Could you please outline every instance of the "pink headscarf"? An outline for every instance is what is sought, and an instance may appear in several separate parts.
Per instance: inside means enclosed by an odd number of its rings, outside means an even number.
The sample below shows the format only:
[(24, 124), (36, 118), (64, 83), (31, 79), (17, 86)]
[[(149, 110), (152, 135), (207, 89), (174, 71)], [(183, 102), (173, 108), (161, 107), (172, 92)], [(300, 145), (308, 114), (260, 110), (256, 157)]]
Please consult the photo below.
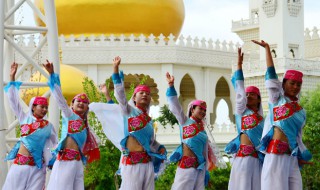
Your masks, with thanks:
[(72, 102), (75, 100), (81, 101), (82, 102), (90, 104), (88, 103), (90, 103), (89, 99), (85, 93), (80, 93), (82, 94), (78, 94), (73, 98)]
[(135, 88), (134, 93), (135, 95), (137, 92), (144, 91), (150, 93), (150, 88), (146, 85), (139, 85)]
[(206, 102), (202, 100), (193, 100), (193, 101), (189, 103), (188, 108), (187, 114), (189, 118), (192, 114), (191, 111), (193, 106), (199, 106), (204, 109), (206, 110), (207, 108)]
[(295, 70), (287, 70), (284, 76), (284, 79), (293, 80), (303, 83), (302, 82), (303, 73), (299, 71)]
[(43, 105), (48, 106), (48, 102), (47, 98), (43, 97), (38, 97), (40, 96), (36, 97), (35, 96), (33, 103), (35, 105)]
[(248, 86), (245, 90), (246, 93), (254, 93), (261, 97), (259, 88), (258, 88), (255, 86)]

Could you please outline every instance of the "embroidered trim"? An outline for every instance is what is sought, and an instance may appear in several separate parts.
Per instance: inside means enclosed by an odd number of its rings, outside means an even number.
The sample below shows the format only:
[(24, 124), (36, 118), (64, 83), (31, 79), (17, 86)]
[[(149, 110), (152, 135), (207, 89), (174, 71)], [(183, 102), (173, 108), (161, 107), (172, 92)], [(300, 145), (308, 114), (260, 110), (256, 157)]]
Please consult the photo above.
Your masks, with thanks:
[(252, 113), (254, 114), (243, 116), (241, 119), (241, 129), (244, 130), (252, 129), (256, 127), (263, 119), (264, 118), (257, 113)]
[(80, 152), (77, 150), (65, 148), (64, 150), (59, 151), (57, 158), (57, 160), (66, 161), (71, 161), (75, 160), (80, 161)]
[(122, 160), (122, 164), (127, 165), (134, 165), (140, 163), (147, 163), (151, 161), (151, 157), (145, 152), (130, 152), (129, 155), (123, 156)]
[(31, 156), (21, 155), (23, 154), (18, 153), (13, 163), (19, 165), (24, 165), (35, 166), (35, 162), (33, 157)]
[(149, 123), (151, 119), (146, 113), (143, 113), (137, 116), (128, 118), (128, 131), (131, 132), (137, 131), (143, 129), (147, 124), (148, 123)]
[(87, 126), (85, 122), (83, 120), (79, 119), (77, 120), (70, 120), (68, 123), (68, 133), (76, 133), (80, 132), (86, 128)]
[(196, 168), (200, 165), (199, 164), (196, 157), (183, 156), (181, 160), (179, 161), (178, 166), (181, 168), (187, 169), (188, 168)]
[(190, 138), (195, 136), (200, 132), (204, 130), (204, 128), (203, 124), (201, 124), (193, 123), (193, 124), (186, 126), (184, 126), (182, 130), (183, 130), (183, 139), (185, 139)]
[(236, 157), (244, 157), (251, 156), (257, 158), (258, 158), (258, 154), (253, 145), (247, 145), (241, 144), (239, 150), (236, 155)]
[(273, 108), (273, 112), (274, 118), (273, 116), (274, 121), (278, 121), (281, 120), (286, 119), (291, 116), (296, 112), (300, 111), (302, 108), (298, 103), (294, 101), (294, 102), (287, 103), (280, 106), (275, 107)]
[(24, 137), (22, 136), (27, 136), (31, 134), (37, 130), (39, 128), (43, 128), (48, 125), (49, 122), (46, 120), (40, 120), (42, 121), (37, 121), (30, 124), (25, 124), (21, 125), (20, 130), (21, 136)]
[(279, 154), (291, 154), (290, 148), (288, 143), (277, 139), (272, 139), (269, 144), (267, 150), (268, 153)]

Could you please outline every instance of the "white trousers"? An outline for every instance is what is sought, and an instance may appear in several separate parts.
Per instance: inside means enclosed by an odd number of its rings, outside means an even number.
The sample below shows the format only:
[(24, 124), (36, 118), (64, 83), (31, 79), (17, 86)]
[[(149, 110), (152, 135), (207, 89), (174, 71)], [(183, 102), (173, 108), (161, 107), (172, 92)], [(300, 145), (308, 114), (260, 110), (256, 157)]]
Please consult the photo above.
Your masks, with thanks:
[(178, 167), (176, 171), (174, 182), (172, 186), (171, 190), (204, 190), (205, 188), (204, 179), (205, 181), (205, 170), (198, 170), (194, 168), (186, 168), (188, 169)]
[(245, 156), (247, 157), (235, 157), (234, 161), (233, 161), (231, 170), (229, 183), (228, 188), (230, 190), (260, 190), (261, 188), (261, 174), (262, 164), (260, 164), (259, 159), (249, 156)]
[(74, 160), (72, 161), (64, 161), (56, 160), (53, 166), (52, 172), (51, 173), (49, 182), (47, 188), (47, 190), (84, 190), (84, 182), (83, 165), (81, 160), (79, 161)]
[(3, 190), (43, 190), (45, 186), (46, 172), (46, 171), (45, 167), (39, 169), (35, 166), (23, 165), (12, 164), (7, 175), (6, 180), (2, 189)]
[(140, 163), (133, 165), (122, 165), (121, 170), (122, 183), (121, 184), (120, 190), (154, 190), (154, 168), (152, 162), (148, 162), (150, 163)]
[(298, 164), (298, 160), (297, 157), (292, 156), (285, 154), (282, 155), (270, 154), (267, 153), (265, 157), (261, 176), (262, 186), (262, 190), (302, 190), (302, 180)]

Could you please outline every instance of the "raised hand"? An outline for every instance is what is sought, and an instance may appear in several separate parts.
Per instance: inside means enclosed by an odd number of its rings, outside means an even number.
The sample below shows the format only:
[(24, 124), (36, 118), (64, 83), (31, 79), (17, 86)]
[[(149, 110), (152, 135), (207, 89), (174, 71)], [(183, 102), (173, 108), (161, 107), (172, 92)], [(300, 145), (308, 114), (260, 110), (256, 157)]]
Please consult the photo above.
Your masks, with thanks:
[(48, 72), (50, 74), (54, 73), (54, 69), (52, 61), (51, 64), (47, 59), (45, 64), (43, 64), (43, 66)]
[(240, 50), (242, 50), (239, 46), (238, 51), (238, 64), (241, 64), (242, 66), (243, 62), (244, 53)]
[(18, 65), (17, 63), (13, 62), (11, 65), (10, 77), (11, 81), (15, 81), (15, 76), (17, 71)]
[(173, 86), (174, 82), (174, 76), (171, 76), (168, 71), (166, 74), (166, 78), (168, 83), (170, 87)]
[(260, 42), (255, 40), (252, 40), (252, 42), (261, 46), (262, 47), (267, 48), (268, 47), (269, 49), (269, 44), (262, 40)]
[(106, 85), (107, 84), (103, 84), (99, 85), (99, 87), (100, 92), (102, 92), (106, 97), (107, 101), (108, 101), (112, 100), (111, 95), (110, 97), (109, 91)]
[(118, 73), (119, 71), (119, 66), (121, 62), (121, 58), (118, 56), (117, 56), (113, 59), (113, 63), (114, 73)]

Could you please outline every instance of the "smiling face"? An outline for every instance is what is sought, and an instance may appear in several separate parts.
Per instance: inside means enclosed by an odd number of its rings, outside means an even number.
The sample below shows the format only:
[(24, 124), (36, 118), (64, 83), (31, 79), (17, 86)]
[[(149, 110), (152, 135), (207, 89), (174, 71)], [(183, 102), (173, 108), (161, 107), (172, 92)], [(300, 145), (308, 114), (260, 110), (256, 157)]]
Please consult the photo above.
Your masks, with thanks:
[(133, 101), (135, 102), (136, 106), (146, 109), (149, 107), (151, 101), (151, 97), (150, 92), (144, 91), (140, 91), (136, 93), (135, 93), (133, 97)]
[(33, 105), (32, 107), (32, 111), (34, 116), (41, 119), (42, 118), (46, 115), (48, 110), (48, 106), (46, 105)]
[(199, 106), (193, 106), (192, 110), (191, 108), (191, 113), (192, 117), (193, 117), (200, 120), (204, 119), (206, 115), (206, 109), (203, 108)]
[(288, 96), (290, 98), (297, 98), (297, 96), (300, 92), (302, 84), (303, 83), (295, 80), (287, 79), (289, 80), (284, 79), (283, 83), (283, 87), (282, 85), (285, 95)]
[(78, 99), (74, 99), (74, 101), (73, 101), (71, 106), (75, 113), (77, 113), (79, 115), (83, 115), (88, 111), (88, 107), (89, 103), (84, 101), (82, 101)]

